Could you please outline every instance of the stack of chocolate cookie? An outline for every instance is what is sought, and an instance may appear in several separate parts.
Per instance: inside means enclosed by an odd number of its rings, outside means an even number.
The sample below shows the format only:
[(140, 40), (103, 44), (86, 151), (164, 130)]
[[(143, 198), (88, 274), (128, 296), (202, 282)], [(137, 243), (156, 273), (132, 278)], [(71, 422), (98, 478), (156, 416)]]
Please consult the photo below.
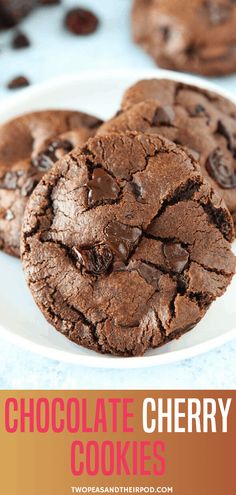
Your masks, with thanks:
[(21, 224), (24, 217), (21, 239), (21, 253), (26, 279), (36, 303), (48, 321), (61, 333), (76, 343), (99, 352), (125, 356), (143, 355), (146, 350), (160, 346), (190, 330), (200, 321), (213, 301), (224, 293), (235, 272), (235, 258), (230, 248), (234, 237), (234, 225), (232, 215), (236, 212), (235, 150), (234, 146), (236, 109), (233, 104), (215, 94), (179, 83), (162, 80), (139, 81), (124, 94), (121, 111), (106, 124), (93, 117), (77, 112), (40, 112), (21, 117), (0, 128), (0, 207), (1, 211), (0, 236), (2, 249), (12, 254), (18, 255)]

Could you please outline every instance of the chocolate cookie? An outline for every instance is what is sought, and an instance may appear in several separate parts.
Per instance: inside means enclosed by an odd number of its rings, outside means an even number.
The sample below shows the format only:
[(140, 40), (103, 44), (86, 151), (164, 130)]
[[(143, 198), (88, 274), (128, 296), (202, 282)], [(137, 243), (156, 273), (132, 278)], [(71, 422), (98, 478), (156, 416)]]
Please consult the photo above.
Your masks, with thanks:
[(15, 119), (0, 127), (0, 249), (12, 255), (19, 256), (20, 233), (23, 216), (26, 204), (31, 193), (45, 172), (49, 170), (54, 162), (64, 154), (72, 150), (74, 146), (84, 144), (90, 136), (94, 135), (101, 121), (94, 117), (80, 112), (51, 110), (27, 114)]
[(122, 107), (125, 111), (103, 125), (98, 132), (105, 133), (116, 131), (135, 130), (155, 134), (160, 134), (178, 144), (187, 146), (196, 159), (200, 160), (203, 174), (224, 199), (236, 223), (236, 106), (228, 100), (214, 93), (181, 83), (168, 80), (161, 80), (155, 79), (141, 81), (128, 89), (124, 96)]
[(9, 28), (15, 25), (33, 9), (37, 4), (37, 0), (0, 0), (0, 29), (4, 29)]
[(75, 150), (60, 160), (42, 180), (33, 193), (28, 204), (24, 221), (21, 247), (23, 264), (27, 281), (36, 302), (48, 321), (64, 335), (76, 343), (100, 352), (126, 356), (143, 354), (148, 348), (157, 347), (189, 330), (202, 318), (212, 301), (223, 293), (230, 282), (235, 270), (235, 259), (230, 249), (233, 227), (231, 216), (222, 202), (203, 179), (199, 167), (192, 157), (179, 147), (164, 138), (135, 133), (127, 133), (91, 138), (82, 150)]
[(208, 75), (222, 75), (236, 71), (236, 0), (191, 0), (187, 1), (179, 0), (134, 0), (132, 18), (134, 40), (148, 52), (161, 67), (184, 71), (195, 72)]

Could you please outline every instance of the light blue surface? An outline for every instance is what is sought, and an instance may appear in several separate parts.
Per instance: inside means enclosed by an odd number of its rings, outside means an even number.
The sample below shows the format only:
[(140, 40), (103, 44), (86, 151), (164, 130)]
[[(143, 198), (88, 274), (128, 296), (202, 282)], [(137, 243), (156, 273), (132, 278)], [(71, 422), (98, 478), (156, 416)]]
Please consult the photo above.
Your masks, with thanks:
[[(98, 70), (120, 68), (150, 68), (155, 65), (141, 50), (132, 43), (129, 27), (130, 0), (68, 0), (63, 2), (65, 7), (82, 4), (96, 11), (101, 20), (101, 27), (96, 34), (83, 39), (74, 37), (63, 29), (63, 10), (57, 7), (43, 8), (25, 21), (22, 27), (32, 41), (32, 48), (16, 52), (9, 47), (12, 32), (0, 34), (0, 99), (5, 100), (11, 96), (4, 86), (11, 77), (21, 74), (28, 76), (33, 84), (58, 75), (81, 73), (87, 70)], [(71, 389), (76, 388), (94, 389), (103, 388), (141, 388), (145, 389), (172, 388), (236, 388), (236, 341), (201, 356), (175, 364), (142, 370), (99, 370), (70, 365), (43, 358), (20, 349), (0, 337), (0, 389), (30, 388), (34, 389), (61, 388)], [(236, 75), (215, 81), (232, 92), (236, 92)]]

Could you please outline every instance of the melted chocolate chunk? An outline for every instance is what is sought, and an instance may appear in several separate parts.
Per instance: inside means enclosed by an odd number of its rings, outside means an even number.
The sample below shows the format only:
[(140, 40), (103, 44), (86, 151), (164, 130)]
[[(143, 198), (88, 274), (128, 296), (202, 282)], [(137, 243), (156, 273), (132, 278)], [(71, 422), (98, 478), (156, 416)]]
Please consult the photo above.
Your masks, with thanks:
[(217, 183), (221, 188), (226, 189), (231, 189), (236, 188), (236, 171), (232, 170), (231, 165), (226, 159), (224, 155), (221, 150), (218, 148), (212, 152), (209, 156), (206, 163), (206, 169), (209, 174)]
[(50, 169), (54, 163), (58, 160), (64, 155), (70, 152), (73, 148), (72, 144), (67, 140), (62, 140), (58, 139), (51, 142), (45, 150), (41, 152), (38, 156), (32, 159), (32, 163), (34, 167), (41, 171), (46, 171)]
[(172, 107), (171, 107), (167, 105), (166, 106), (160, 107), (156, 110), (152, 121), (152, 126), (157, 126), (164, 125), (168, 126), (172, 125), (175, 118), (175, 113)]
[(113, 255), (111, 251), (108, 246), (104, 245), (98, 245), (96, 246), (83, 248), (83, 247), (74, 246), (72, 249), (73, 254), (81, 266), (85, 268), (86, 272), (96, 275), (104, 274), (109, 268), (113, 260)]
[(138, 242), (142, 234), (141, 228), (133, 227), (114, 221), (107, 225), (105, 232), (106, 237), (107, 241), (119, 257), (125, 261), (129, 256), (135, 246)]
[(98, 17), (90, 11), (85, 9), (79, 8), (75, 8), (70, 10), (66, 15), (65, 20), (65, 25), (69, 31), (73, 34), (78, 35), (87, 35), (91, 34), (95, 32), (99, 24)]
[(157, 288), (158, 284), (161, 274), (161, 272), (153, 266), (151, 266), (143, 262), (140, 262), (137, 268), (137, 270), (141, 277), (145, 279), (147, 283)]
[(95, 204), (99, 204), (109, 200), (114, 200), (118, 198), (120, 190), (120, 188), (114, 178), (102, 168), (97, 168), (93, 171), (92, 180), (88, 181), (87, 186), (89, 189), (88, 198), (88, 202), (89, 206), (94, 206)]
[(177, 273), (181, 273), (183, 271), (187, 264), (189, 259), (189, 255), (188, 251), (183, 248), (180, 243), (176, 243), (172, 242), (174, 243), (170, 243), (163, 245), (163, 252), (166, 259), (167, 264), (170, 269)]

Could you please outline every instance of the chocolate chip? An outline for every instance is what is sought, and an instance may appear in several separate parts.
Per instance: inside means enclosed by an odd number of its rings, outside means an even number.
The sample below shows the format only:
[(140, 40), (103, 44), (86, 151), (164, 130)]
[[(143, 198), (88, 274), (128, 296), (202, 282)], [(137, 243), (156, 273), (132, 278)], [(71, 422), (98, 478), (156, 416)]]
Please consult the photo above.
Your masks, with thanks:
[(76, 8), (68, 11), (65, 18), (65, 25), (70, 32), (76, 35), (87, 35), (91, 34), (95, 32), (99, 24), (98, 18), (91, 11), (84, 9), (80, 8)]
[(165, 125), (167, 126), (172, 125), (175, 118), (175, 113), (171, 106), (166, 105), (166, 106), (161, 107), (157, 108), (153, 117), (152, 122), (152, 126), (156, 126)]
[(50, 169), (54, 163), (58, 160), (63, 156), (68, 153), (73, 149), (73, 145), (67, 140), (62, 140), (58, 139), (53, 141), (48, 144), (47, 148), (32, 159), (32, 165), (41, 171), (46, 171)]
[(12, 90), (17, 89), (23, 88), (29, 86), (30, 84), (29, 80), (24, 76), (19, 76), (13, 79), (7, 84), (7, 88)]
[(218, 185), (224, 189), (229, 189), (236, 188), (236, 171), (232, 170), (231, 162), (227, 161), (222, 151), (218, 148), (212, 152), (209, 156), (206, 162), (206, 169), (210, 176), (216, 181)]
[(170, 269), (177, 273), (181, 273), (183, 271), (187, 264), (189, 259), (189, 255), (188, 251), (181, 246), (181, 244), (172, 242), (163, 245), (163, 253), (166, 259), (167, 264), (169, 268)]
[(88, 181), (87, 186), (89, 189), (88, 198), (88, 202), (89, 206), (93, 206), (102, 202), (102, 203), (108, 200), (115, 200), (119, 196), (120, 188), (114, 178), (102, 168), (96, 168), (93, 172), (92, 179)]
[(12, 47), (15, 49), (22, 49), (30, 46), (30, 41), (28, 37), (23, 33), (21, 32), (16, 32), (14, 36), (12, 42)]
[(96, 246), (83, 248), (83, 247), (74, 246), (72, 249), (73, 254), (81, 266), (89, 273), (97, 275), (105, 273), (109, 268), (113, 260), (113, 255), (111, 251), (107, 245), (98, 245)]
[(105, 233), (108, 244), (111, 246), (116, 253), (121, 259), (125, 261), (129, 256), (135, 246), (138, 242), (143, 232), (138, 227), (134, 227), (127, 225), (121, 223), (116, 221), (112, 221), (114, 222), (109, 223), (105, 229)]

